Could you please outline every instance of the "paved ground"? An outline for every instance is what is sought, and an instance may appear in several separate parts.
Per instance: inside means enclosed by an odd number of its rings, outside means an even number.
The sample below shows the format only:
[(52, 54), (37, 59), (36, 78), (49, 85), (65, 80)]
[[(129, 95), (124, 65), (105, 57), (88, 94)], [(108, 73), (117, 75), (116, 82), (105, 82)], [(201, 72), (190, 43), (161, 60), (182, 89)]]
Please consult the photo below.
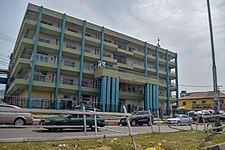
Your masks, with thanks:
[[(55, 137), (74, 136), (83, 136), (84, 134), (84, 132), (80, 129), (68, 129), (64, 130), (61, 132), (51, 132), (43, 128), (33, 128), (35, 127), (29, 128), (10, 128), (4, 127), (6, 128), (1, 127), (0, 130), (0, 139), (5, 138), (20, 138), (39, 137)], [(98, 131), (98, 135), (115, 134), (115, 133), (120, 134), (120, 133), (123, 134), (128, 132), (128, 127), (126, 126), (107, 126), (103, 128), (102, 128)], [(189, 130), (191, 129), (190, 126), (175, 126), (173, 127), (177, 129), (172, 129), (170, 128), (166, 125), (161, 125), (160, 128), (160, 132), (173, 132), (181, 130)], [(133, 134), (134, 133), (147, 133), (152, 132), (150, 126), (138, 126), (136, 127), (132, 127)], [(158, 132), (158, 127), (157, 125), (153, 125), (153, 132)], [(88, 130), (87, 135), (95, 135), (95, 132), (93, 131)], [(195, 124), (193, 127), (194, 131), (196, 128)], [(201, 127), (198, 129), (202, 129), (202, 125)]]

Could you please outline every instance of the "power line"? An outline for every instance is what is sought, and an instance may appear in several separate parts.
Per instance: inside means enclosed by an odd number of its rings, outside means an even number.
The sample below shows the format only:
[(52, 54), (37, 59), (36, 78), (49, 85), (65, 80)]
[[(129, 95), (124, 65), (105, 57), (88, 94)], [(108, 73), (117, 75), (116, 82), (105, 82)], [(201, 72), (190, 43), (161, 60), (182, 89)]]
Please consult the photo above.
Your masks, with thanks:
[(0, 36), (0, 39), (7, 42), (12, 43), (12, 44), (16, 42), (14, 41)]
[(15, 41), (16, 39), (12, 37), (8, 36), (4, 34), (0, 33), (0, 35), (6, 37), (7, 38)]
[(6, 57), (10, 57), (6, 55), (0, 53), (0, 55)]
[(1, 60), (9, 62), (7, 61), (10, 61), (4, 58), (0, 58)]
[(6, 41), (10, 43), (15, 43), (16, 39), (1, 33), (0, 34), (0, 39), (4, 41)]
[(0, 65), (3, 66), (7, 66), (8, 68), (8, 64), (5, 64), (1, 62), (0, 61)]

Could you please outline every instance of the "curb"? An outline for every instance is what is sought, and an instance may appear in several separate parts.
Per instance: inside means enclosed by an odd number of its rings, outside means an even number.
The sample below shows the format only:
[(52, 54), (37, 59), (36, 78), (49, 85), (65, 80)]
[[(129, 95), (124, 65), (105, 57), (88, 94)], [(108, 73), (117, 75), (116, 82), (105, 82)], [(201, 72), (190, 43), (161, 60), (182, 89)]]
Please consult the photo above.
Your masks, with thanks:
[(225, 143), (220, 143), (222, 144), (218, 144), (216, 145), (203, 148), (199, 149), (202, 150), (225, 150)]

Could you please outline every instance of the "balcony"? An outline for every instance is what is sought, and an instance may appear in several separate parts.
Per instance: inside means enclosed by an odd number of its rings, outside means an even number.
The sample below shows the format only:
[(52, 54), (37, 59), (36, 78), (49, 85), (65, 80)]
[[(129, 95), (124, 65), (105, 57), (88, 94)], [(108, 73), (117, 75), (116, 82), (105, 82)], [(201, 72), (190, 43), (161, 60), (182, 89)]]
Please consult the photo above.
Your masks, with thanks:
[(167, 87), (167, 84), (165, 79), (159, 79), (159, 85), (163, 87)]
[(76, 58), (80, 58), (81, 52), (81, 47), (76, 45), (66, 44), (66, 45), (63, 49), (63, 53), (62, 51), (63, 56), (71, 57)]
[(14, 67), (10, 75), (11, 75), (11, 77), (15, 76), (20, 70), (22, 68), (30, 68), (30, 62), (31, 64), (30, 56), (28, 55), (22, 54), (14, 66)]
[(79, 44), (81, 42), (82, 38), (82, 34), (81, 33), (77, 33), (67, 29), (65, 29), (64, 34), (64, 38), (67, 39), (78, 42)]
[(84, 50), (84, 56), (88, 61), (97, 62), (97, 60), (101, 59), (100, 58), (100, 57), (96, 49), (92, 49), (86, 48)]
[(134, 62), (133, 67), (135, 70), (144, 71), (144, 64), (139, 63), (135, 63)]
[(101, 41), (99, 39), (95, 38), (92, 36), (85, 36), (85, 43), (89, 45), (99, 47), (101, 43)]
[(133, 52), (131, 51), (126, 50), (124, 49), (118, 48), (118, 52), (120, 52), (129, 56), (133, 56)]
[(116, 51), (118, 50), (118, 45), (108, 42), (104, 40), (104, 49), (110, 50), (115, 52)]
[(119, 78), (122, 80), (130, 81), (142, 84), (149, 83), (154, 84), (158, 84), (158, 79), (157, 81), (156, 77), (149, 75), (150, 76), (145, 76), (144, 73), (137, 72), (130, 70), (126, 69), (118, 68), (118, 66), (113, 66), (115, 67), (110, 66), (106, 66), (104, 67), (99, 67), (95, 72), (95, 78), (98, 78), (102, 76), (107, 76)]
[(137, 58), (144, 59), (144, 53), (145, 52), (141, 51), (134, 50), (133, 52), (133, 56)]

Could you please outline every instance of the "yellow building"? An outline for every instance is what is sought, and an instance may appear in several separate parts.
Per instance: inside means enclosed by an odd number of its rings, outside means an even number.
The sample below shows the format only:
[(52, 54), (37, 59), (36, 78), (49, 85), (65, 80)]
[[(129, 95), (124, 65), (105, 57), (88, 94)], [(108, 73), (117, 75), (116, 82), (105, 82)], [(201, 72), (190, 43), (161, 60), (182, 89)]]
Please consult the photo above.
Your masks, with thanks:
[[(187, 93), (186, 91), (182, 91), (180, 95), (179, 104), (180, 107), (184, 107), (188, 110), (198, 110), (209, 109), (213, 109), (214, 103), (214, 93), (213, 91), (201, 92), (193, 92)], [(220, 92), (219, 93), (220, 105), (220, 109), (223, 110), (225, 110), (225, 106), (224, 104), (225, 98), (225, 94), (224, 94)]]

